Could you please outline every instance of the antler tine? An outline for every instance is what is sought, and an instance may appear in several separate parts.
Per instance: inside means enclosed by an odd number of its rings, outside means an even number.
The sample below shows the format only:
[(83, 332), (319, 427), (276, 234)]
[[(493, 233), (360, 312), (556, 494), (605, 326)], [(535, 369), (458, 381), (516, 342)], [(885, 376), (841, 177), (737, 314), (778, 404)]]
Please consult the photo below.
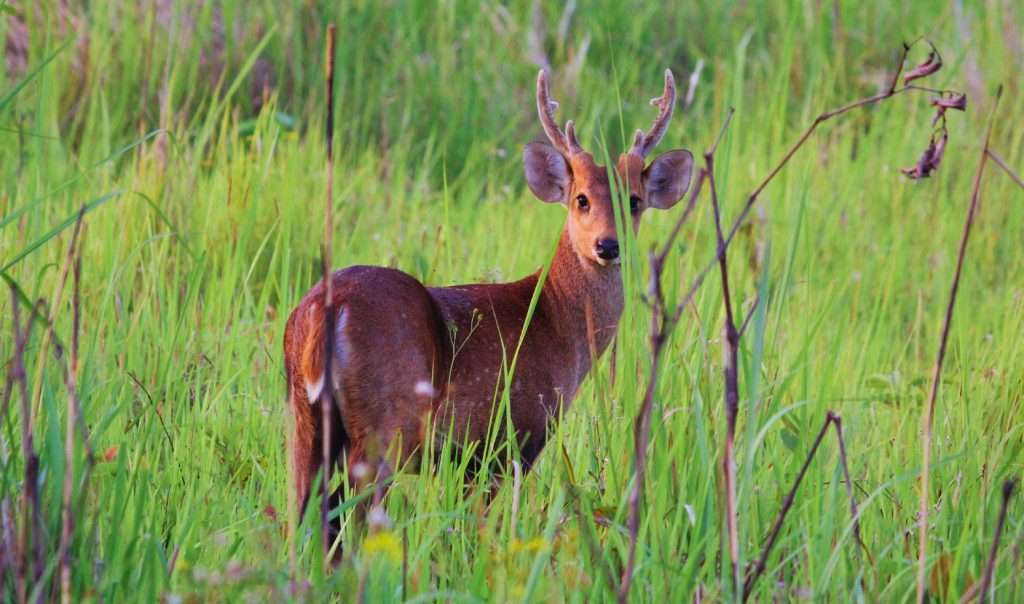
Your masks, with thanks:
[(670, 69), (666, 69), (664, 77), (665, 83), (662, 95), (651, 100), (651, 104), (659, 108), (659, 114), (647, 134), (642, 130), (638, 130), (634, 138), (634, 142), (630, 152), (643, 158), (659, 143), (666, 131), (674, 110), (676, 95), (676, 89), (674, 77)]
[(576, 137), (573, 119), (566, 122), (565, 133), (565, 139), (570, 155), (582, 152), (583, 150)]
[(574, 125), (571, 119), (566, 125), (566, 133), (561, 130), (554, 118), (554, 109), (558, 108), (558, 103), (550, 98), (549, 88), (546, 70), (542, 69), (538, 74), (537, 87), (537, 105), (538, 115), (542, 126), (549, 140), (558, 151), (567, 157), (576, 154), (582, 150), (575, 136)]

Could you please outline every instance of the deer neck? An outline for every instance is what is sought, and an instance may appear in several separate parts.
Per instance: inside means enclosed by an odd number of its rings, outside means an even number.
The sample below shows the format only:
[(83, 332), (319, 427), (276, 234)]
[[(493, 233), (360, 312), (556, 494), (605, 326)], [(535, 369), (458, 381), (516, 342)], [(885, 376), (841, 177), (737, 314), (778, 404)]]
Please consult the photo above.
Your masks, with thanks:
[(554, 328), (567, 342), (568, 353), (572, 356), (578, 371), (579, 381), (589, 370), (592, 359), (600, 356), (610, 343), (616, 332), (623, 308), (624, 300), (623, 287), (619, 265), (602, 267), (580, 256), (572, 246), (567, 227), (563, 231), (542, 291), (542, 299)]

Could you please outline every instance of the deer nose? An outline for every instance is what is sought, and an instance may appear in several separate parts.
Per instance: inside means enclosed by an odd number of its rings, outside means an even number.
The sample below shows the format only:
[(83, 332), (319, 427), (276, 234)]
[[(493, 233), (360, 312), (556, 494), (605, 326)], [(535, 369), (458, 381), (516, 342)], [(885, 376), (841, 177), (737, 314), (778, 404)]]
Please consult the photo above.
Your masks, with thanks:
[(619, 258), (619, 245), (617, 239), (606, 238), (597, 240), (595, 247), (595, 251), (598, 257), (604, 260), (613, 260)]

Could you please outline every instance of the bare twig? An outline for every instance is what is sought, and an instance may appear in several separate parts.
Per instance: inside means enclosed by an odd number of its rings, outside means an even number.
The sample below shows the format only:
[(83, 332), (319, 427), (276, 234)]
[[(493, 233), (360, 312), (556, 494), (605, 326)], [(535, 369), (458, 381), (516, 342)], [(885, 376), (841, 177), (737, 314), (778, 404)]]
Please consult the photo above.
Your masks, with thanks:
[[(683, 225), (694, 208), (707, 172), (702, 168), (687, 205), (659, 253), (650, 252), (649, 257), (651, 272), (647, 295), (651, 310), (651, 323), (649, 335), (651, 346), (651, 364), (643, 401), (634, 424), (634, 469), (635, 477), (629, 497), (627, 526), (630, 542), (627, 564), (620, 581), (618, 593), (619, 602), (627, 602), (635, 564), (635, 554), (639, 531), (639, 508), (646, 475), (646, 452), (649, 442), (650, 424), (659, 364), (665, 343), (680, 318), (681, 312), (667, 312), (662, 283), (664, 263), (671, 248)], [(712, 149), (715, 149), (730, 121), (732, 113), (731, 109)]]
[(835, 413), (830, 411), (827, 418), (831, 419), (836, 432), (839, 448), (840, 460), (850, 502), (850, 513), (853, 520), (853, 530), (855, 538), (862, 550), (870, 556), (866, 546), (863, 542), (860, 529), (859, 514), (853, 483), (849, 471), (844, 438), (842, 428), (842, 417)]
[(334, 322), (332, 281), (330, 277), (330, 264), (332, 256), (333, 214), (333, 190), (334, 80), (335, 24), (330, 24), (327, 29), (326, 50), (326, 114), (325, 135), (326, 157), (326, 191), (323, 246), (322, 253), (323, 288), (324, 336), (324, 385), (321, 396), (322, 461), (321, 526), (324, 552), (329, 553), (333, 544), (329, 534), (330, 488), (331, 469), (334, 461), (331, 457), (332, 437), (331, 412), (335, 405), (332, 379), (330, 375), (332, 366)]
[[(725, 127), (705, 157), (705, 167), (700, 170), (689, 201), (660, 250), (649, 254), (651, 274), (646, 299), (651, 309), (651, 366), (644, 398), (634, 426), (634, 457), (635, 479), (630, 492), (627, 525), (630, 541), (628, 562), (622, 576), (618, 596), (620, 602), (627, 600), (635, 561), (635, 551), (639, 528), (639, 501), (643, 489), (646, 465), (645, 455), (649, 440), (650, 417), (662, 348), (681, 316), (712, 269), (718, 263), (723, 279), (723, 294), (727, 315), (724, 342), (726, 357), (725, 365), (726, 381), (725, 395), (727, 416), (729, 423), (726, 439), (726, 458), (727, 490), (731, 491), (729, 516), (730, 550), (734, 565), (734, 578), (739, 588), (738, 559), (738, 537), (735, 526), (734, 480), (729, 479), (732, 455), (731, 449), (738, 406), (738, 377), (736, 371), (736, 357), (740, 333), (736, 328), (728, 282), (726, 254), (728, 248), (763, 191), (788, 163), (821, 124), (854, 109), (878, 103), (907, 91), (924, 91), (946, 95), (961, 94), (954, 91), (930, 89), (906, 83), (899, 87), (899, 80), (911, 45), (904, 44), (895, 73), (884, 91), (819, 114), (747, 198), (745, 204), (727, 232), (723, 231), (713, 176), (713, 157)], [(663, 269), (669, 253), (684, 224), (694, 209), (705, 180), (709, 180), (715, 210), (717, 245), (717, 254), (697, 275), (686, 292), (674, 307), (667, 307), (662, 286)], [(856, 520), (856, 503), (852, 496), (852, 484), (848, 483), (851, 495), (851, 506)], [(841, 447), (845, 475), (849, 476), (845, 461), (845, 448)], [(860, 542), (859, 525), (855, 524), (855, 531)], [(842, 433), (837, 422), (837, 435)]]
[[(724, 239), (725, 246), (720, 248), (721, 252), (729, 246), (763, 191), (807, 141), (820, 124), (846, 113), (854, 109), (879, 103), (892, 97), (910, 91), (936, 93), (959, 94), (955, 91), (932, 89), (911, 85), (898, 86), (899, 77), (910, 46), (904, 45), (897, 70), (885, 91), (847, 104), (835, 109), (821, 112), (747, 198), (746, 203), (736, 218)], [(707, 276), (720, 261), (717, 253), (715, 258), (710, 261), (694, 279), (690, 287), (683, 296), (674, 311), (679, 316), (693, 298)]]
[(853, 520), (854, 534), (860, 546), (864, 547), (860, 537), (859, 520), (856, 501), (849, 475), (841, 426), (841, 417), (832, 411), (828, 411), (824, 422), (800, 470), (791, 488), (784, 499), (779, 511), (765, 541), (760, 555), (754, 567), (747, 577), (743, 587), (743, 602), (749, 598), (755, 584), (765, 571), (768, 557), (776, 541), (786, 517), (794, 502), (797, 491), (827, 431), (830, 424), (834, 427), (839, 445), (840, 459), (850, 499), (850, 509)]
[(652, 252), (650, 256), (652, 274), (649, 295), (651, 299), (652, 311), (650, 338), (651, 346), (651, 362), (647, 384), (642, 404), (634, 424), (634, 469), (635, 477), (628, 501), (628, 512), (627, 527), (630, 538), (629, 552), (626, 567), (621, 578), (618, 594), (618, 602), (625, 603), (628, 599), (635, 563), (636, 546), (639, 534), (639, 506), (645, 478), (646, 466), (646, 451), (649, 440), (651, 410), (657, 381), (658, 366), (662, 355), (664, 344), (673, 325), (664, 321), (664, 299), (660, 288), (661, 266)]
[[(627, 599), (635, 558), (635, 549), (639, 524), (637, 507), (643, 487), (646, 451), (649, 435), (650, 409), (653, 404), (653, 389), (657, 379), (657, 368), (664, 342), (716, 263), (721, 271), (726, 318), (723, 341), (727, 427), (724, 462), (727, 494), (727, 520), (734, 581), (739, 589), (739, 541), (736, 526), (733, 448), (738, 407), (738, 379), (736, 358), (741, 331), (736, 328), (728, 279), (727, 250), (763, 191), (781, 171), (822, 123), (858, 108), (878, 103), (907, 91), (924, 91), (946, 95), (957, 95), (956, 91), (934, 90), (906, 83), (929, 74), (918, 68), (901, 88), (899, 81), (911, 45), (904, 44), (895, 73), (884, 91), (819, 114), (747, 198), (743, 207), (727, 232), (723, 231), (714, 175), (714, 154), (722, 133), (705, 156), (705, 166), (700, 172), (689, 203), (658, 254), (650, 253), (651, 276), (647, 297), (652, 313), (650, 338), (652, 350), (652, 364), (644, 400), (636, 421), (634, 438), (636, 479), (629, 497), (630, 511), (627, 526), (630, 536), (630, 553), (619, 591), (619, 601)], [(665, 261), (683, 224), (693, 209), (705, 179), (709, 180), (716, 223), (717, 252), (714, 259), (699, 272), (684, 295), (672, 310), (666, 306), (661, 283)], [(843, 465), (851, 496), (851, 510), (855, 519), (855, 531), (858, 541), (862, 543), (856, 518), (856, 507), (845, 461), (845, 447), (841, 446)], [(759, 573), (743, 585), (743, 596), (749, 593), (747, 586), (752, 584)], [(929, 73), (936, 72), (939, 66), (928, 66)], [(841, 425), (837, 422), (837, 433), (842, 440)], [(938, 52), (933, 50), (933, 54), (938, 62)], [(764, 555), (771, 549), (768, 543)]]
[(931, 454), (931, 446), (935, 408), (954, 310), (968, 242), (979, 204), (981, 183), (988, 152), (991, 135), (1001, 93), (1001, 87), (996, 96), (995, 103), (990, 116), (984, 139), (983, 148), (975, 175), (972, 193), (958, 252), (957, 262), (947, 306), (936, 360), (933, 371), (928, 401), (924, 415), (922, 446), (923, 450), (922, 476), (918, 516), (919, 520), (919, 543), (917, 573), (917, 590), (916, 597), (918, 604), (922, 604), (925, 599), (926, 581), (927, 541), (930, 496), (929, 489)]
[[(24, 364), (24, 350), (33, 322), (28, 320), (23, 331), (21, 327), (18, 295), (13, 285), (11, 289), (12, 325), (14, 336), (14, 353), (11, 366), (13, 381), (19, 392), (22, 408), (21, 436), (22, 450), (25, 465), (24, 488), (21, 504), (21, 516), (23, 520), (18, 549), (23, 555), (19, 600), (24, 601), (32, 585), (38, 585), (45, 569), (42, 516), (38, 488), (39, 461), (34, 444), (32, 425), (32, 407), (27, 386), (26, 370)], [(45, 590), (37, 589), (37, 602), (43, 602)], [(30, 545), (32, 553), (28, 553)]]
[(79, 429), (80, 409), (76, 386), (78, 365), (78, 352), (80, 317), (80, 288), (81, 256), (80, 247), (77, 245), (85, 212), (84, 205), (79, 214), (68, 252), (69, 257), (74, 257), (73, 283), (73, 322), (70, 360), (65, 372), (65, 378), (69, 401), (67, 413), (65, 444), (65, 459), (62, 510), (62, 528), (59, 557), (60, 561), (61, 591), (62, 601), (66, 604), (71, 602), (71, 583), (72, 573), (70, 551), (74, 528), (74, 518), (72, 510), (74, 479), (74, 463), (75, 431)]
[(757, 308), (761, 301), (760, 294), (757, 294), (753, 303), (747, 313), (741, 325), (738, 330), (740, 339), (741, 339), (750, 323), (757, 310)]
[(988, 594), (995, 568), (999, 545), (1005, 522), (1008, 505), (1015, 489), (1018, 479), (1015, 478), (1005, 481), (1002, 488), (1002, 500), (992, 544), (990, 550), (988, 560), (978, 593), (978, 601), (983, 602)]
[(994, 162), (1020, 187), (1024, 188), (1024, 180), (1010, 168), (1006, 162), (996, 153), (990, 149), (986, 149), (987, 156)]
[[(704, 154), (705, 170), (707, 174), (715, 224), (725, 317), (722, 341), (723, 348), (724, 400), (727, 422), (727, 427), (723, 451), (723, 471), (725, 479), (727, 508), (726, 515), (729, 549), (734, 587), (738, 589), (740, 582), (740, 558), (738, 529), (736, 511), (735, 458), (734, 454), (735, 430), (739, 399), (738, 382), (737, 351), (740, 337), (734, 318), (728, 272), (727, 257), (721, 223), (721, 210), (718, 199), (714, 167), (714, 153), (717, 148), (718, 140), (712, 148)], [(733, 114), (730, 108), (726, 123)]]

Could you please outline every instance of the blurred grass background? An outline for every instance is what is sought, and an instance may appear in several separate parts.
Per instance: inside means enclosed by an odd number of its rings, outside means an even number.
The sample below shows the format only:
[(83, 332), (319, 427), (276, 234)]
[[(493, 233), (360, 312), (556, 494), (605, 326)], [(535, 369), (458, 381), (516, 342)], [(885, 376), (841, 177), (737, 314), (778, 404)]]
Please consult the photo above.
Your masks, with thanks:
[[(677, 212), (649, 214), (626, 268), (628, 306), (620, 328), (614, 381), (607, 358), (596, 369), (513, 505), (513, 484), (505, 483), (487, 512), (480, 491), (463, 492), (458, 467), (444, 462), (434, 475), (400, 475), (387, 501), (394, 529), (370, 537), (349, 528), (346, 564), (330, 575), (319, 570), (317, 540), (307, 526), (289, 537), (285, 389), (280, 342), (286, 315), (318, 277), (323, 208), (323, 37), (327, 22), (338, 24), (335, 266), (368, 263), (396, 266), (432, 284), (515, 279), (546, 262), (564, 218), (562, 209), (536, 202), (523, 184), (521, 146), (540, 136), (533, 99), (536, 70), (551, 67), (560, 119), (575, 118), (585, 146), (615, 157), (635, 128), (649, 125), (665, 66), (673, 69), (683, 90), (701, 63), (691, 102), (682, 101), (662, 148), (708, 149), (729, 106), (737, 111), (716, 161), (727, 218), (819, 112), (882, 90), (903, 42), (926, 36), (941, 50), (947, 66), (926, 83), (968, 92), (968, 113), (949, 116), (951, 147), (934, 178), (913, 182), (898, 175), (927, 145), (932, 110), (925, 95), (904, 95), (824, 124), (766, 192), (730, 256), (734, 293), (745, 313), (759, 290), (765, 296), (740, 352), (739, 505), (743, 562), (752, 560), (828, 408), (842, 413), (867, 552), (855, 549), (835, 443), (829, 439), (812, 466), (754, 598), (896, 601), (913, 597), (921, 413), (985, 122), (997, 84), (1005, 85), (993, 146), (1013, 167), (1024, 168), (1023, 9), (1010, 0), (921, 3), (789, 1), (657, 5), (643, 2), (227, 2), (50, 0), (0, 3), (4, 60), (0, 107), (0, 268), (30, 299), (43, 299), (62, 339), (71, 333), (70, 294), (56, 295), (75, 213), (89, 203), (83, 242), (83, 310), (80, 397), (100, 462), (86, 484), (84, 452), (77, 448), (73, 590), (79, 600), (349, 600), (360, 591), (369, 601), (612, 600), (599, 566), (624, 567), (633, 419), (640, 404), (648, 360), (646, 308), (640, 303), (649, 246), (664, 240)], [(970, 245), (937, 414), (929, 588), (936, 599), (957, 599), (979, 579), (993, 530), (1002, 480), (1022, 471), (1024, 280), (1023, 193), (994, 170), (985, 176), (982, 210)], [(659, 385), (633, 596), (638, 602), (733, 599), (721, 526), (720, 444), (724, 434), (720, 356), (721, 294), (710, 277), (669, 344)], [(38, 592), (49, 597), (59, 538), (67, 393), (39, 329), (26, 349), (49, 564)], [(715, 255), (710, 205), (703, 199), (675, 249), (666, 284), (672, 300)], [(0, 424), (4, 521), (17, 524), (25, 471), (14, 398)], [(1023, 597), (1022, 504), (1013, 503), (994, 585), (1000, 602)], [(3, 295), (0, 360), (12, 358), (11, 299)], [(3, 599), (17, 599), (15, 569), (7, 569)], [(597, 552), (586, 544), (587, 526), (598, 536)], [(580, 500), (565, 488), (572, 475)]]

